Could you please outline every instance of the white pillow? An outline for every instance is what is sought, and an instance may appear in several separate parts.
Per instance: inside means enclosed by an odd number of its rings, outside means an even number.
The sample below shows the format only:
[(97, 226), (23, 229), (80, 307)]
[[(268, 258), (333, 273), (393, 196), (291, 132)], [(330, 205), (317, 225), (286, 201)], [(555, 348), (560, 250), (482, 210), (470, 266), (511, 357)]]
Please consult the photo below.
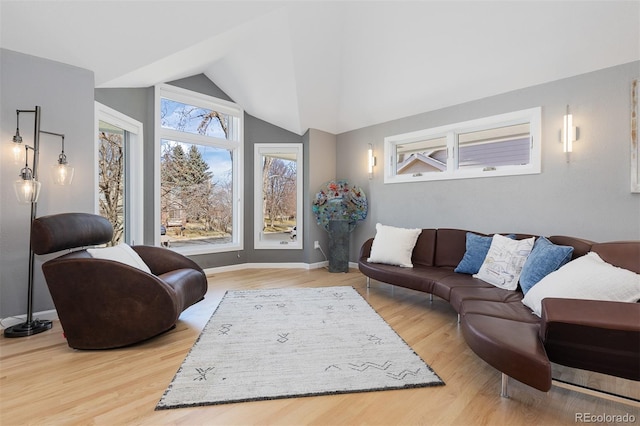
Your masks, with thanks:
[(495, 233), (492, 239), (491, 245), (486, 257), (478, 273), (473, 276), (500, 288), (508, 290), (515, 290), (517, 287), (522, 268), (533, 247), (535, 241), (534, 237), (521, 240), (514, 240)]
[(627, 302), (637, 302), (640, 298), (640, 275), (628, 270), (620, 268), (605, 262), (594, 252), (590, 252), (570, 262), (545, 277), (529, 290), (521, 302), (529, 307), (536, 315), (541, 316), (541, 303), (544, 298), (558, 298), (581, 299)]
[(373, 263), (381, 263), (405, 267), (413, 267), (411, 260), (412, 252), (418, 237), (422, 230), (420, 229), (410, 229), (388, 226), (376, 223), (376, 234), (372, 244), (370, 256), (367, 261)]
[(118, 245), (111, 247), (91, 249), (87, 249), (87, 252), (94, 258), (116, 261), (134, 267), (151, 274), (151, 270), (137, 253), (127, 244), (118, 244)]

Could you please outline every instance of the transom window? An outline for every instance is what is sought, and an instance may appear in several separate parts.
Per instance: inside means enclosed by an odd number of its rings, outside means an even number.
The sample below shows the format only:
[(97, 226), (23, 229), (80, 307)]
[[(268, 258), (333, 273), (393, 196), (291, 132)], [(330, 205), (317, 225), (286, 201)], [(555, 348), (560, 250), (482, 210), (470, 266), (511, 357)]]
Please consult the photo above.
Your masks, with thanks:
[(535, 108), (505, 114), (392, 136), (385, 138), (385, 183), (482, 177), (540, 173), (541, 167), (541, 155), (540, 126), (541, 108)]
[(157, 166), (156, 170), (159, 201), (157, 208), (157, 243), (185, 254), (194, 254), (238, 250), (242, 248), (242, 199), (240, 192), (242, 177), (242, 128), (243, 111), (235, 104), (208, 96), (167, 85), (157, 86), (156, 101)]

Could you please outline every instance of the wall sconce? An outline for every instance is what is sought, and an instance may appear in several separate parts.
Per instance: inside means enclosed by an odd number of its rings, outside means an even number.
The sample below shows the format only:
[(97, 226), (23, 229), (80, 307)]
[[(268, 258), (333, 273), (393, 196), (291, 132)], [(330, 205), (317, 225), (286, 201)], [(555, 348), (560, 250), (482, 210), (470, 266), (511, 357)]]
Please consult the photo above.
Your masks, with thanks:
[(376, 158), (374, 155), (373, 149), (373, 145), (372, 144), (368, 144), (368, 171), (369, 179), (373, 179), (373, 169), (376, 164)]
[[(31, 205), (30, 234), (31, 224), (36, 217), (37, 211), (37, 202), (40, 191), (41, 184), (38, 180), (38, 166), (40, 139), (41, 133), (62, 137), (62, 149), (57, 162), (52, 168), (54, 184), (67, 185), (71, 183), (74, 173), (74, 169), (68, 165), (64, 149), (64, 134), (53, 133), (40, 130), (40, 122), (41, 108), (37, 105), (34, 110), (16, 110), (17, 116), (17, 124), (16, 133), (13, 137), (14, 149), (14, 154), (21, 151), (21, 146), (23, 142), (19, 127), (19, 113), (34, 113), (33, 147), (24, 143), (25, 165), (20, 171), (20, 178), (14, 184), (14, 189), (19, 202)], [(52, 321), (33, 320), (33, 284), (34, 254), (30, 242), (29, 253), (29, 263), (27, 307), (26, 322), (4, 329), (4, 337), (25, 337), (51, 329)], [(32, 162), (32, 167), (29, 166), (29, 150), (33, 151)]]
[(566, 107), (566, 113), (563, 118), (563, 128), (561, 138), (563, 145), (563, 150), (566, 154), (567, 162), (569, 162), (570, 158), (570, 154), (573, 149), (573, 142), (578, 139), (577, 134), (578, 128), (573, 125), (573, 117), (569, 110), (569, 104)]

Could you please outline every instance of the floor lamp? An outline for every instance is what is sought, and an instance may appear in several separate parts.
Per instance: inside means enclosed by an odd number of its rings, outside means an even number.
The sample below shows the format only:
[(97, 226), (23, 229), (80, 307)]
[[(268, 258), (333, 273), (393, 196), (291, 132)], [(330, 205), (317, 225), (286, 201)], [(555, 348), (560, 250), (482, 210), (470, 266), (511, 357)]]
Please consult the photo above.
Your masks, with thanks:
[[(31, 205), (30, 228), (29, 236), (31, 232), (31, 224), (36, 217), (37, 209), (37, 202), (40, 191), (41, 184), (38, 180), (38, 163), (40, 140), (40, 135), (44, 133), (62, 138), (62, 149), (57, 162), (52, 168), (52, 176), (55, 184), (66, 185), (71, 183), (73, 177), (74, 169), (68, 165), (64, 149), (64, 134), (49, 132), (40, 130), (40, 123), (41, 109), (38, 105), (34, 110), (16, 110), (17, 116), (17, 122), (16, 133), (13, 137), (14, 149), (14, 155), (18, 158), (22, 146), (24, 146), (25, 158), (25, 165), (20, 172), (20, 178), (14, 184), (14, 189), (19, 202)], [(33, 319), (34, 254), (30, 240), (29, 248), (28, 294), (27, 299), (27, 315), (26, 322), (9, 327), (4, 330), (4, 337), (23, 337), (33, 335), (51, 329), (53, 321)], [(33, 147), (23, 142), (19, 126), (20, 113), (34, 113)], [(29, 167), (29, 150), (33, 150), (32, 168)]]

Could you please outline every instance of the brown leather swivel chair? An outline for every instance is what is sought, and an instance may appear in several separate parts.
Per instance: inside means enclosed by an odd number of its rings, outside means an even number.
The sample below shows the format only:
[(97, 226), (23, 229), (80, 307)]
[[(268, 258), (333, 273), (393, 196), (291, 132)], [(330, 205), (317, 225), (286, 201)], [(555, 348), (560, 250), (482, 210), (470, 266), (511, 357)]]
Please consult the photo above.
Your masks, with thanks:
[(111, 224), (103, 217), (85, 213), (66, 213), (36, 218), (32, 224), (31, 243), (34, 253), (40, 255), (71, 249), (76, 249), (46, 262), (41, 266), (69, 346), (78, 349), (106, 349), (126, 346), (148, 339), (173, 328), (180, 314), (191, 305), (203, 299), (207, 289), (207, 281), (203, 270), (191, 260), (171, 250), (150, 246), (136, 246), (132, 247), (149, 267), (151, 274), (123, 263), (91, 257), (85, 248), (110, 241), (113, 231)]

